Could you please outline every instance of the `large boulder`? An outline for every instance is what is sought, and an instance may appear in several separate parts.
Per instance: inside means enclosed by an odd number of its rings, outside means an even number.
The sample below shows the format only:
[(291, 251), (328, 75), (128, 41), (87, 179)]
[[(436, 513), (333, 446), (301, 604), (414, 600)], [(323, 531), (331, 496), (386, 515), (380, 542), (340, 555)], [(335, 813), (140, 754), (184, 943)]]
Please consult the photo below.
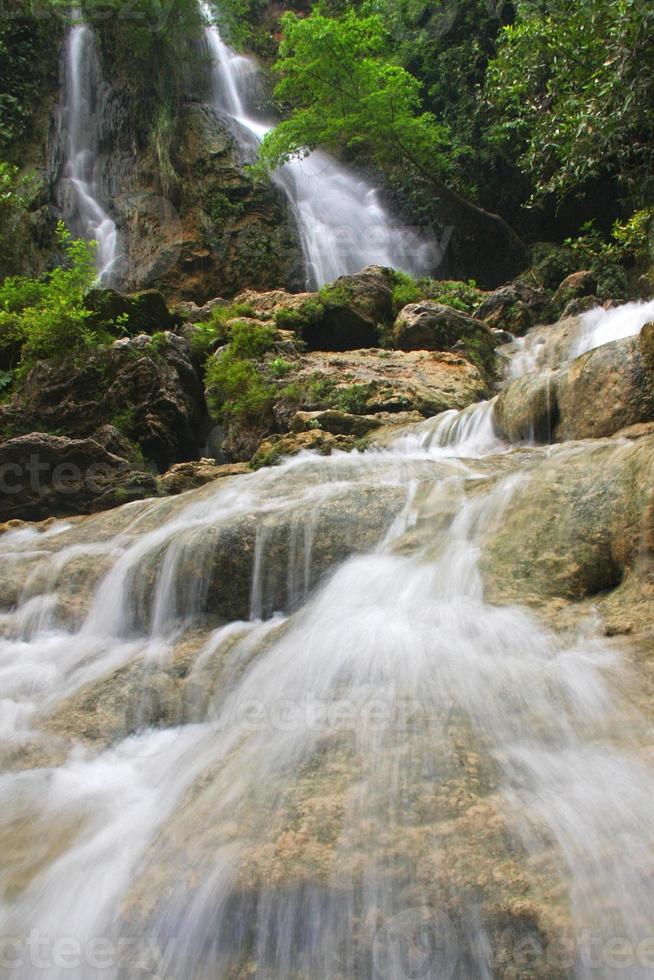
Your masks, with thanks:
[(445, 351), (458, 350), (488, 373), (493, 373), (497, 339), (488, 327), (471, 316), (447, 306), (431, 301), (424, 301), (420, 303), (409, 304), (400, 311), (393, 326), (392, 339), (395, 347), (403, 351), (418, 350)]
[(591, 270), (583, 270), (572, 273), (561, 282), (552, 299), (553, 306), (559, 311), (564, 310), (570, 302), (584, 298), (594, 297), (597, 290), (597, 277)]
[(548, 292), (518, 280), (486, 294), (474, 314), (476, 318), (484, 321), (489, 327), (505, 330), (515, 335), (520, 335), (536, 324), (547, 320), (549, 311)]
[(557, 377), (556, 390), (559, 418), (556, 430), (557, 440), (594, 438), (610, 435), (633, 424), (654, 419), (654, 372), (645, 355), (647, 335), (640, 337), (632, 337), (606, 344), (578, 357)]
[(579, 600), (615, 588), (636, 568), (646, 549), (651, 553), (654, 546), (654, 512), (648, 499), (651, 492), (654, 454), (654, 436), (650, 435), (630, 442), (608, 441), (557, 447), (550, 455), (538, 457), (537, 463), (519, 485), (501, 518), (490, 527), (481, 551), (483, 568), (490, 598), (503, 602), (541, 602), (545, 599)]
[(311, 350), (351, 350), (376, 346), (379, 342), (380, 325), (392, 320), (392, 290), (393, 276), (391, 270), (378, 267), (369, 267), (356, 275), (339, 277), (335, 282), (324, 288), (319, 295), (324, 309), (324, 315), (306, 326), (303, 332), (303, 339)]
[(158, 290), (150, 289), (128, 295), (120, 293), (112, 289), (94, 289), (87, 295), (86, 304), (100, 323), (114, 322), (122, 318), (124, 331), (132, 335), (143, 333), (150, 334), (174, 329), (179, 319), (169, 311), (165, 298)]
[(310, 350), (329, 351), (344, 351), (377, 346), (380, 341), (380, 328), (392, 320), (393, 310), (392, 296), (393, 276), (392, 270), (381, 267), (371, 266), (354, 275), (342, 276), (317, 292), (293, 294), (280, 290), (259, 293), (244, 291), (237, 296), (235, 302), (249, 304), (258, 316), (274, 316), (279, 325), (294, 330)]
[(74, 439), (37, 432), (5, 441), (0, 447), (0, 483), (1, 487), (0, 522), (15, 519), (38, 521), (48, 517), (86, 514), (158, 494), (154, 476), (136, 467), (133, 461), (115, 454), (101, 442), (113, 442), (117, 450), (121, 443), (121, 436), (107, 427), (96, 438)]
[(13, 397), (0, 411), (0, 428), (8, 435), (25, 434), (36, 430), (62, 433), (77, 438), (85, 438), (107, 423), (113, 424), (139, 446), (144, 456), (162, 470), (177, 462), (196, 458), (206, 435), (207, 419), (202, 384), (193, 366), (189, 344), (182, 338), (169, 332), (154, 338), (144, 335), (117, 340), (109, 348), (99, 348), (87, 356), (81, 365), (70, 358), (58, 363), (44, 361), (36, 366)]
[(549, 372), (536, 372), (515, 380), (499, 395), (495, 407), (496, 423), (500, 434), (509, 440), (532, 439), (545, 442), (608, 437), (627, 427), (654, 419), (654, 325), (648, 323), (638, 336), (625, 338), (600, 346)]

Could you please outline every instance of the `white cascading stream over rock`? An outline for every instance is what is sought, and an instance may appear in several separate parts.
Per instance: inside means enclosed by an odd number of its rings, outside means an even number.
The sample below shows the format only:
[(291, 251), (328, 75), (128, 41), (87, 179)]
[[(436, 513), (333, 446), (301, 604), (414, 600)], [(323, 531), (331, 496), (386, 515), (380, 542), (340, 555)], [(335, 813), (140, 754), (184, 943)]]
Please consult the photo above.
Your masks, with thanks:
[(645, 324), (654, 320), (654, 301), (635, 301), (607, 309), (599, 305), (568, 321), (562, 321), (566, 326), (565, 331), (547, 326), (531, 329), (524, 337), (516, 338), (513, 344), (514, 350), (508, 369), (509, 378), (517, 378), (546, 367), (553, 367), (567, 360), (578, 357), (608, 343), (637, 335)]
[(590, 620), (577, 631), (553, 632), (528, 608), (489, 602), (481, 569), (487, 535), (499, 531), (529, 482), (538, 484), (553, 462), (592, 468), (601, 459), (633, 460), (638, 444), (617, 440), (512, 449), (492, 435), (492, 402), (430, 420), (386, 448), (325, 458), (305, 453), (276, 467), (214, 483), (180, 497), (134, 502), (112, 512), (39, 530), (24, 528), (0, 536), (0, 761), (0, 932), (4, 973), (13, 980), (117, 980), (148, 975), (174, 980), (258, 979), (463, 980), (516, 977), (646, 980), (650, 976), (654, 917), (654, 781), (650, 729), (624, 691), (631, 670), (620, 642), (606, 640)]
[(76, 235), (97, 243), (97, 266), (99, 283), (109, 284), (115, 271), (118, 254), (118, 234), (116, 225), (107, 212), (103, 202), (97, 174), (99, 103), (102, 80), (95, 38), (89, 26), (80, 21), (80, 11), (73, 11), (74, 23), (69, 32), (65, 50), (63, 132), (65, 163), (60, 189), (65, 221), (70, 230)]
[[(414, 229), (403, 226), (382, 207), (378, 193), (369, 183), (349, 171), (325, 152), (316, 151), (301, 159), (293, 159), (275, 171), (273, 178), (286, 194), (296, 220), (307, 269), (308, 287), (317, 288), (341, 275), (356, 273), (369, 264), (387, 266), (418, 276), (431, 272), (437, 263), (434, 246)], [(272, 127), (253, 117), (247, 109), (247, 85), (258, 69), (252, 60), (233, 51), (222, 40), (209, 3), (201, 0), (200, 7), (206, 24), (205, 35), (212, 62), (214, 104), (237, 124), (236, 137), (253, 151)]]

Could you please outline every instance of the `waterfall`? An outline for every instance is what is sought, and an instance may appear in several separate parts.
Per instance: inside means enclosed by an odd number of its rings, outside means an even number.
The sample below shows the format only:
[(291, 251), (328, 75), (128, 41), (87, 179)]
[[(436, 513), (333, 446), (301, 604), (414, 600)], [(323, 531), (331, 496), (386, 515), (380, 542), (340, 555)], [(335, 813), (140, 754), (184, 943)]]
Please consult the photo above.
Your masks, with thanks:
[[(322, 151), (315, 151), (300, 159), (294, 159), (276, 170), (272, 179), (286, 194), (296, 221), (307, 270), (307, 286), (316, 288), (342, 275), (356, 273), (368, 265), (388, 266), (417, 276), (427, 274), (436, 263), (433, 244), (412, 229), (405, 228), (382, 207), (377, 190)], [(208, 50), (211, 56), (214, 106), (228, 116), (236, 126), (237, 137), (246, 150), (252, 152), (272, 127), (253, 117), (247, 109), (247, 85), (257, 69), (253, 61), (232, 51), (222, 39), (208, 3), (201, 0), (200, 7), (206, 24), (205, 33)]]
[(629, 954), (622, 976), (641, 980), (650, 975), (654, 913), (654, 778), (649, 727), (627, 696), (629, 669), (623, 646), (602, 636), (593, 625), (554, 633), (528, 608), (489, 602), (480, 566), (488, 534), (499, 533), (526, 487), (548, 482), (549, 466), (595, 468), (602, 498), (601, 469), (614, 459), (631, 468), (639, 444), (608, 440), (512, 450), (492, 433), (492, 401), (427, 421), (386, 448), (324, 458), (306, 453), (273, 468), (214, 483), (180, 497), (136, 502), (109, 513), (1, 535), (0, 691), (0, 799), (2, 963), (13, 980), (94, 980), (149, 975), (181, 980), (252, 976), (258, 980), (543, 978), (611, 979)]
[(65, 49), (63, 127), (65, 162), (60, 188), (63, 212), (67, 226), (76, 235), (97, 243), (97, 259), (98, 281), (106, 285), (112, 281), (118, 257), (118, 235), (116, 225), (105, 209), (98, 173), (98, 145), (101, 108), (102, 76), (95, 39), (92, 30), (80, 20), (81, 14), (76, 10), (73, 14), (74, 23), (70, 30)]

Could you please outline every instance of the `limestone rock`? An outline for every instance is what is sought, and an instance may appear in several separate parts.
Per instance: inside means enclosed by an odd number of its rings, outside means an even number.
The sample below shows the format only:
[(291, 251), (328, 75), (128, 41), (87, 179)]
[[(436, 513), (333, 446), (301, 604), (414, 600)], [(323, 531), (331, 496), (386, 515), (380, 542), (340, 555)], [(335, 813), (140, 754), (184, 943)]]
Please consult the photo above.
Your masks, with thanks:
[(547, 319), (549, 311), (548, 294), (546, 290), (529, 285), (518, 279), (487, 294), (475, 312), (475, 318), (482, 320), (490, 327), (505, 330), (515, 335), (521, 335), (532, 326)]
[(550, 457), (542, 457), (514, 494), (498, 525), (491, 529), (481, 550), (483, 568), (491, 597), (503, 602), (518, 601), (537, 602), (554, 597), (576, 600), (595, 595), (618, 585), (641, 558), (644, 545), (651, 553), (653, 538), (652, 511), (647, 499), (651, 489), (654, 439), (651, 435), (628, 443), (603, 442), (557, 447)]
[(71, 437), (84, 438), (110, 422), (139, 446), (144, 456), (162, 470), (176, 462), (195, 458), (206, 434), (207, 420), (202, 386), (191, 359), (190, 347), (185, 339), (167, 332), (163, 337), (153, 339), (146, 335), (118, 340), (111, 347), (94, 350), (80, 365), (70, 359), (59, 363), (41, 362), (30, 373), (22, 386), (0, 411), (0, 424), (10, 435), (35, 431), (62, 432)]
[(625, 427), (654, 419), (654, 373), (644, 357), (647, 341), (646, 335), (642, 340), (638, 337), (632, 337), (606, 344), (579, 357), (558, 377), (556, 397), (559, 415), (556, 436), (558, 440), (594, 438), (611, 435)]
[(608, 343), (586, 353), (548, 374), (529, 374), (512, 382), (500, 395), (496, 403), (496, 420), (500, 434), (511, 440), (532, 438), (538, 441), (559, 441), (608, 437), (625, 428), (654, 420), (654, 358), (652, 354), (653, 325), (647, 325), (638, 337), (630, 337)]
[(3, 484), (1, 519), (5, 521), (16, 519), (35, 521), (50, 517), (89, 513), (158, 494), (153, 475), (135, 469), (133, 463), (114, 454), (93, 438), (73, 439), (36, 432), (9, 440), (0, 445), (0, 478)]
[(597, 289), (597, 280), (595, 274), (589, 270), (582, 270), (573, 273), (566, 277), (561, 283), (553, 296), (552, 303), (557, 310), (561, 310), (571, 301), (594, 296)]
[(199, 460), (175, 464), (159, 478), (159, 488), (161, 493), (172, 495), (186, 492), (217, 480), (247, 472), (248, 467), (244, 464), (218, 464), (212, 459), (203, 458)]
[(494, 351), (497, 344), (497, 339), (490, 329), (478, 320), (450, 307), (430, 301), (424, 301), (416, 304), (410, 304), (401, 310), (394, 323), (392, 337), (395, 347), (401, 350), (420, 350), (443, 351), (459, 350), (490, 374), (494, 369)]

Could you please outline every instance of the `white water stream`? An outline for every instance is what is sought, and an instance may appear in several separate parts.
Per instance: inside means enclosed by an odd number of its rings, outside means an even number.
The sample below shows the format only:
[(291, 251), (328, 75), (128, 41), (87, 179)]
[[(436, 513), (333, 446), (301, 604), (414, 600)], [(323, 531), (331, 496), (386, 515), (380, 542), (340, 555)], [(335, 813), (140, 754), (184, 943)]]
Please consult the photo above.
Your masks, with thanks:
[(66, 44), (64, 74), (64, 99), (62, 129), (64, 135), (65, 165), (61, 186), (64, 216), (68, 227), (78, 236), (97, 243), (97, 265), (99, 282), (106, 285), (111, 282), (118, 257), (118, 235), (116, 225), (106, 210), (98, 176), (98, 142), (99, 102), (102, 86), (102, 76), (94, 34), (90, 28), (80, 20), (81, 16), (77, 10), (73, 15), (74, 25), (70, 30)]
[[(205, 487), (179, 498), (140, 502), (85, 521), (57, 524), (45, 533), (25, 529), (0, 537), (5, 610), (0, 619), (1, 758), (0, 795), (0, 972), (9, 978), (210, 980), (247, 977), (287, 980), (523, 977), (650, 978), (654, 929), (654, 770), (639, 746), (648, 737), (643, 723), (616, 692), (623, 668), (618, 650), (589, 629), (576, 637), (556, 636), (526, 609), (486, 602), (478, 560), (485, 534), (500, 525), (530, 475), (554, 456), (587, 451), (578, 445), (509, 451), (492, 433), (492, 402), (428, 421), (386, 449), (322, 458), (305, 454), (278, 467)], [(541, 901), (559, 949), (543, 936), (535, 911)], [(227, 615), (231, 595), (242, 597), (240, 616)]]
[[(322, 151), (316, 151), (302, 159), (294, 159), (277, 170), (273, 176), (288, 198), (296, 220), (307, 269), (307, 285), (312, 288), (320, 287), (342, 275), (356, 273), (366, 266), (374, 264), (396, 268), (418, 276), (432, 271), (435, 265), (434, 246), (414, 229), (404, 226), (382, 207), (377, 190)], [(201, 0), (200, 7), (207, 25), (205, 33), (213, 71), (213, 97), (215, 106), (233, 120), (240, 143), (254, 150), (272, 127), (251, 115), (247, 105), (248, 85), (258, 71), (255, 61), (233, 51), (222, 40), (209, 3)]]

